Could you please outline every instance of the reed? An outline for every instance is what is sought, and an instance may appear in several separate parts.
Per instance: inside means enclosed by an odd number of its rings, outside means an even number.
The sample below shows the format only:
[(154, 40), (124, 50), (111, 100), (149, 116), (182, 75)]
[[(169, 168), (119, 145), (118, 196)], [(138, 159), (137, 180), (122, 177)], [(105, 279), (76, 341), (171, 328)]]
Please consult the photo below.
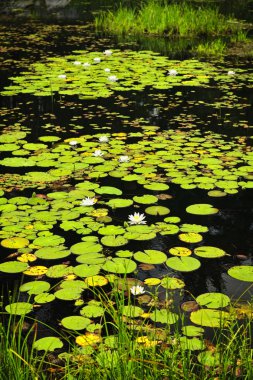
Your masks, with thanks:
[(148, 0), (142, 4), (139, 9), (121, 6), (115, 11), (104, 11), (99, 13), (95, 18), (95, 25), (97, 30), (101, 30), (112, 33), (119, 34), (146, 34), (187, 37), (206, 36), (218, 36), (231, 34), (235, 35), (242, 31), (242, 25), (234, 19), (226, 17), (219, 13), (218, 9), (209, 6), (197, 7), (186, 2), (180, 3), (169, 3), (157, 0)]

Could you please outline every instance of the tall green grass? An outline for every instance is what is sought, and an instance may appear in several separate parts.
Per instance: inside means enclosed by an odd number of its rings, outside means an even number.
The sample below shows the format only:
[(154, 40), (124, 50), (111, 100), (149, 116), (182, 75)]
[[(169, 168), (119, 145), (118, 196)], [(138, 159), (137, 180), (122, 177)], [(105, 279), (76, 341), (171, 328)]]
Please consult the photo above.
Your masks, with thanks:
[(187, 37), (206, 36), (214, 36), (231, 34), (237, 34), (242, 28), (240, 24), (235, 20), (231, 18), (227, 18), (219, 13), (217, 9), (209, 6), (203, 7), (195, 7), (186, 2), (180, 3), (172, 3), (168, 4), (165, 2), (157, 0), (148, 0), (142, 4), (139, 9), (135, 9), (123, 6), (121, 6), (115, 11), (104, 11), (99, 13), (95, 18), (95, 25), (97, 29), (117, 34), (141, 34), (145, 33), (149, 34)]
[[(65, 341), (66, 352), (59, 358), (57, 352), (36, 352), (31, 345), (37, 339), (36, 328), (36, 321), (26, 317), (9, 316), (9, 320), (6, 326), (0, 325), (1, 340), (0, 345), (0, 380), (6, 380), (104, 380), (189, 380), (231, 380), (238, 379), (251, 380), (253, 376), (252, 323), (252, 306), (242, 318), (238, 320), (238, 314), (228, 325), (213, 330), (212, 339), (208, 341), (202, 336), (203, 343), (208, 347), (208, 351), (216, 353), (219, 361), (219, 366), (205, 365), (201, 364), (197, 358), (199, 351), (192, 351), (185, 348), (180, 341), (181, 327), (179, 323), (172, 327), (168, 325), (158, 326), (151, 326), (143, 319), (128, 318), (123, 315), (123, 306), (132, 304), (131, 295), (126, 296), (125, 291), (106, 293), (101, 289), (94, 291), (95, 298), (102, 303), (107, 312), (100, 322), (103, 326), (103, 342), (99, 345), (91, 347), (76, 347), (73, 341), (78, 332), (67, 332), (59, 334), (61, 339)], [(31, 326), (28, 331), (24, 333), (24, 320), (28, 318)], [(116, 338), (110, 343), (105, 343), (105, 339), (113, 336)], [(153, 302), (159, 301), (154, 294)], [(231, 307), (231, 316), (236, 310)], [(56, 335), (56, 331), (52, 329), (52, 335)], [(146, 342), (144, 336), (149, 338)], [(182, 314), (181, 320), (185, 318)]]

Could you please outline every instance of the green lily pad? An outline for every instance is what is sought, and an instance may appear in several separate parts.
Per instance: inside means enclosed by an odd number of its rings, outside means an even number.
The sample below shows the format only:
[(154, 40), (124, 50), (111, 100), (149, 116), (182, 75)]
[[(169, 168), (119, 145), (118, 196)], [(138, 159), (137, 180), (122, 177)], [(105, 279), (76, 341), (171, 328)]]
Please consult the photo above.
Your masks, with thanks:
[(161, 281), (161, 286), (167, 289), (171, 290), (180, 289), (184, 287), (185, 285), (184, 281), (175, 277), (164, 277)]
[(93, 265), (82, 264), (75, 266), (73, 269), (74, 274), (75, 274), (80, 277), (88, 277), (98, 275), (99, 271), (100, 271), (101, 267), (100, 265)]
[(219, 248), (210, 246), (202, 246), (194, 249), (194, 252), (197, 256), (205, 258), (217, 258), (222, 257), (226, 255), (226, 252), (223, 250)]
[(95, 318), (103, 316), (104, 312), (105, 314), (105, 310), (102, 306), (94, 304), (90, 304), (85, 306), (80, 310), (80, 314), (88, 318)]
[(191, 213), (189, 214), (200, 215), (210, 215), (215, 214), (219, 212), (219, 210), (213, 206), (209, 204), (193, 204), (195, 205), (191, 205), (186, 208), (186, 212)]
[(39, 304), (45, 304), (51, 302), (55, 300), (55, 296), (56, 295), (52, 294), (46, 292), (44, 293), (39, 294), (34, 297), (34, 301)]
[(204, 340), (198, 339), (200, 338), (195, 338), (195, 337), (190, 339), (186, 337), (180, 337), (179, 340), (180, 349), (194, 351), (199, 350), (197, 351), (202, 350), (206, 347), (205, 346)]
[(221, 355), (219, 352), (205, 351), (198, 354), (198, 361), (203, 365), (209, 367), (219, 367), (221, 362)]
[(230, 316), (231, 315), (227, 312), (222, 311), (218, 310), (208, 309), (199, 309), (199, 310), (191, 312), (190, 319), (195, 324), (207, 327), (214, 327), (212, 328), (218, 327), (216, 328), (221, 327), (227, 324), (229, 320)]
[(61, 246), (57, 247), (48, 247), (42, 248), (36, 251), (35, 252), (36, 257), (41, 259), (50, 260), (55, 260), (64, 258), (68, 257), (71, 253), (69, 249), (68, 251), (66, 248), (67, 247)]
[(191, 257), (172, 257), (168, 259), (167, 258), (166, 265), (169, 267), (175, 270), (183, 272), (190, 272), (198, 269), (201, 265), (200, 261), (198, 259)]
[(162, 206), (150, 206), (145, 209), (145, 213), (149, 214), (150, 215), (154, 215), (159, 216), (166, 215), (170, 213), (170, 209), (166, 207)]
[(85, 329), (91, 322), (91, 320), (82, 316), (70, 316), (66, 317), (61, 320), (61, 325), (66, 328), (71, 330), (75, 330), (76, 331)]
[(41, 293), (46, 292), (50, 289), (50, 285), (48, 282), (44, 281), (32, 281), (21, 285), (19, 289), (22, 292), (26, 292), (31, 295), (37, 295)]
[(39, 351), (49, 351), (51, 352), (55, 350), (63, 347), (63, 342), (57, 337), (45, 337), (38, 340), (33, 343), (33, 348)]
[(33, 243), (35, 245), (43, 247), (49, 247), (58, 246), (64, 243), (65, 241), (66, 240), (62, 237), (58, 235), (51, 235), (49, 236), (44, 236), (36, 238)]
[(163, 252), (156, 250), (144, 250), (144, 252), (140, 251), (136, 252), (134, 255), (134, 259), (140, 262), (150, 264), (161, 264), (165, 262), (167, 258), (166, 254), (163, 253)]
[(190, 232), (186, 233), (182, 233), (178, 235), (179, 240), (189, 243), (197, 243), (203, 240), (203, 236), (198, 233), (194, 232)]
[(152, 195), (144, 195), (142, 196), (134, 196), (133, 199), (135, 202), (142, 204), (152, 204), (157, 202), (158, 200), (158, 198), (156, 196)]
[(125, 229), (120, 226), (113, 225), (110, 225), (103, 227), (98, 230), (98, 233), (102, 235), (120, 235), (125, 233)]
[(191, 325), (186, 325), (188, 326), (183, 326), (182, 329), (183, 334), (190, 337), (202, 336), (204, 334), (205, 330), (202, 328), (197, 326)]
[(159, 310), (157, 309), (151, 313), (150, 318), (152, 321), (161, 323), (165, 324), (174, 324), (178, 321), (179, 317), (177, 314), (170, 311), (166, 309), (161, 309)]
[(101, 239), (101, 243), (106, 246), (111, 247), (117, 247), (126, 245), (128, 243), (128, 239), (124, 238), (126, 237), (120, 236), (109, 235), (107, 236), (103, 236)]
[(103, 250), (103, 246), (95, 241), (87, 241), (78, 243), (72, 245), (70, 249), (72, 253), (76, 255), (80, 255), (88, 253), (98, 253), (102, 251)]
[(1, 263), (0, 266), (0, 272), (9, 273), (21, 273), (27, 269), (28, 268), (28, 264), (26, 263), (15, 261), (11, 261), (9, 262)]
[(60, 278), (68, 275), (69, 274), (73, 273), (73, 268), (68, 266), (64, 264), (61, 264), (52, 266), (50, 268), (49, 267), (46, 273), (46, 276), (50, 278)]
[[(253, 266), (249, 266), (245, 265), (246, 266), (235, 266), (231, 268), (228, 270), (228, 274), (232, 277), (237, 279), (238, 280), (249, 282), (253, 282)], [(1, 263), (0, 266), (1, 268)]]
[(131, 305), (125, 305), (122, 310), (122, 314), (130, 318), (136, 318), (143, 314), (145, 312), (140, 307)]
[(102, 267), (102, 269), (108, 272), (120, 274), (125, 274), (133, 272), (137, 268), (137, 264), (133, 261), (129, 259), (123, 258), (114, 258), (112, 259), (107, 261)]
[(155, 182), (153, 183), (145, 184), (143, 187), (146, 189), (156, 191), (165, 191), (169, 189), (169, 185), (168, 185), (164, 183), (161, 183)]
[(29, 303), (25, 302), (15, 302), (17, 303), (13, 303), (6, 306), (5, 309), (9, 314), (14, 315), (24, 315), (30, 313), (33, 309), (33, 305)]
[(54, 294), (56, 298), (67, 301), (71, 301), (76, 300), (80, 298), (81, 294), (78, 290), (74, 289), (70, 289), (64, 288), (66, 289), (61, 289), (56, 291)]
[(114, 209), (117, 208), (123, 208), (131, 206), (133, 203), (134, 202), (130, 199), (116, 198), (117, 199), (112, 199), (107, 202), (107, 205)]
[(217, 293), (213, 292), (211, 293), (205, 293), (200, 295), (196, 298), (196, 302), (201, 306), (205, 306), (208, 308), (214, 309), (217, 308), (223, 308), (229, 305), (230, 303), (230, 299), (228, 296), (221, 293)]
[(102, 186), (102, 187), (94, 189), (94, 190), (97, 194), (101, 194), (116, 195), (120, 195), (118, 196), (122, 195), (122, 191), (119, 189), (114, 187), (106, 186)]

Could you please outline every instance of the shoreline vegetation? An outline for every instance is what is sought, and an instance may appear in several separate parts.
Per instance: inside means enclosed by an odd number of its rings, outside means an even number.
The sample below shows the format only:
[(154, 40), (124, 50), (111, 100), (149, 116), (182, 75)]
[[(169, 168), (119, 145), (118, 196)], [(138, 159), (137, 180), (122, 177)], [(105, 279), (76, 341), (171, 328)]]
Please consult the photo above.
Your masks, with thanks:
[(222, 56), (228, 49), (237, 45), (247, 45), (249, 42), (247, 35), (249, 25), (242, 21), (238, 20), (231, 16), (226, 16), (220, 13), (217, 7), (213, 6), (207, 5), (195, 6), (187, 2), (179, 3), (169, 3), (159, 0), (147, 0), (138, 8), (134, 8), (120, 5), (116, 10), (111, 10), (101, 11), (96, 14), (94, 23), (97, 31), (113, 34), (124, 37), (145, 35), (147, 37), (184, 38), (191, 38), (196, 40), (191, 48), (191, 52), (200, 56)]
[[(171, 319), (173, 312), (168, 311), (171, 306), (167, 307), (167, 324), (160, 315), (161, 326), (147, 325), (145, 319), (150, 317), (147, 312), (145, 317), (138, 318), (138, 306), (130, 306), (133, 301), (130, 291), (115, 291), (108, 295), (101, 289), (91, 290), (94, 294), (97, 304), (103, 305), (106, 311), (104, 315), (97, 318), (98, 328), (91, 332), (82, 333), (74, 330), (75, 318), (81, 317), (72, 317), (70, 330), (65, 328), (59, 332), (57, 326), (52, 327), (30, 316), (1, 313), (0, 334), (0, 357), (1, 361), (0, 374), (0, 379), (25, 380), (95, 380), (99, 379), (110, 380), (126, 379), (147, 380), (176, 380), (180, 379), (203, 380), (231, 380), (238, 379), (251, 380), (253, 375), (252, 324), (253, 304), (237, 302), (219, 310), (220, 314), (216, 321), (212, 321), (205, 317), (199, 326), (187, 324), (182, 328), (182, 322), (186, 322), (188, 318), (185, 310), (181, 310), (179, 320), (175, 323)], [(204, 329), (200, 326), (211, 323), (208, 332), (204, 334)], [(168, 292), (165, 300), (169, 305), (171, 300)], [(159, 301), (153, 295), (153, 302)], [(213, 313), (218, 313), (217, 309), (213, 309)]]

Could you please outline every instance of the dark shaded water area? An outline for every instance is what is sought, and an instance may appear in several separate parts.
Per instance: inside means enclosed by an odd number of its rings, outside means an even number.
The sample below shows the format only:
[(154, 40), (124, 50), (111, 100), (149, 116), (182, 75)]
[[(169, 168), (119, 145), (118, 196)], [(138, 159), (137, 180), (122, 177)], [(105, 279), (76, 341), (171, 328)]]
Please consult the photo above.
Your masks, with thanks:
[[(117, 92), (111, 97), (97, 100), (81, 99), (74, 96), (60, 96), (54, 93), (50, 97), (26, 95), (0, 96), (0, 126), (2, 134), (21, 129), (27, 132), (27, 141), (36, 143), (41, 136), (56, 135), (62, 139), (75, 138), (87, 134), (91, 135), (99, 133), (125, 133), (138, 132), (143, 125), (156, 126), (159, 130), (186, 131), (196, 128), (204, 135), (208, 132), (215, 133), (228, 142), (235, 139), (239, 145), (241, 140), (248, 151), (252, 151), (253, 132), (253, 101), (252, 84), (253, 64), (249, 61), (236, 62), (227, 60), (216, 64), (225, 70), (247, 70), (249, 78), (242, 86), (234, 86), (229, 94), (217, 88), (215, 78), (211, 88), (192, 87), (174, 88), (167, 90), (156, 90), (147, 87), (144, 91)], [(210, 198), (206, 190), (200, 189), (186, 190), (168, 180), (170, 198), (162, 203), (170, 209), (185, 223), (203, 224), (209, 228), (202, 242), (186, 245), (191, 249), (204, 245), (218, 247), (225, 250), (228, 255), (218, 259), (201, 259), (201, 268), (191, 273), (179, 273), (169, 269), (164, 265), (157, 265), (150, 271), (139, 269), (136, 277), (143, 281), (147, 278), (175, 275), (185, 281), (187, 292), (176, 296), (179, 304), (205, 292), (221, 292), (228, 295), (234, 300), (239, 299), (249, 301), (252, 296), (251, 282), (244, 282), (231, 278), (226, 271), (234, 265), (253, 265), (253, 202), (252, 189), (239, 190), (238, 194), (230, 194), (221, 198)], [(148, 38), (143, 45), (141, 40), (134, 44), (130, 41), (118, 41), (115, 37), (97, 35), (90, 26), (80, 21), (76, 24), (72, 22), (46, 23), (35, 21), (12, 23), (4, 21), (0, 26), (0, 36), (2, 40), (0, 90), (12, 82), (11, 77), (29, 69), (32, 63), (44, 60), (48, 57), (63, 56), (75, 50), (102, 51), (106, 49), (146, 49), (148, 45)], [(73, 305), (58, 301), (53, 305), (49, 304), (42, 307), (35, 314), (36, 319), (50, 323), (73, 313)], [(153, 241), (139, 242), (130, 242), (128, 246), (130, 250), (154, 249), (167, 252), (169, 248), (178, 245), (177, 235), (157, 236)], [(118, 178), (99, 178), (100, 186), (115, 186), (123, 191), (124, 197), (128, 198), (143, 194), (143, 187), (135, 183), (123, 183)], [(190, 215), (185, 208), (194, 203), (210, 203), (219, 209), (219, 214), (206, 216)], [(20, 195), (30, 197), (37, 189), (32, 187), (19, 190), (14, 188), (4, 195), (9, 199)], [(1, 279), (4, 289), (10, 288), (24, 279), (19, 276), (1, 275)], [(80, 241), (80, 236), (73, 232), (64, 232), (67, 248)], [(1, 166), (1, 174), (24, 174), (27, 169)], [(120, 225), (135, 209), (120, 211)], [(171, 59), (186, 58), (181, 51), (175, 55), (170, 45)], [(72, 177), (68, 184), (70, 189), (82, 181)], [(55, 234), (64, 234), (57, 223), (51, 231)], [(38, 191), (45, 195), (52, 190), (49, 186)], [(8, 249), (2, 248), (3, 262), (9, 253)], [(52, 265), (42, 260), (38, 260), (35, 265)], [(147, 216), (147, 223), (151, 224), (155, 219), (151, 216)], [(129, 137), (129, 143), (139, 142), (135, 137)], [(1, 159), (8, 156), (10, 152), (1, 152)], [(74, 261), (74, 254), (67, 258), (70, 263)], [(158, 51), (161, 40), (157, 40), (158, 44), (154, 50)], [(22, 294), (20, 300), (28, 299)], [(63, 263), (62, 259), (53, 264)], [(152, 190), (144, 192), (153, 194)], [(112, 248), (110, 255), (115, 254)], [(114, 218), (116, 225), (118, 216)]]

